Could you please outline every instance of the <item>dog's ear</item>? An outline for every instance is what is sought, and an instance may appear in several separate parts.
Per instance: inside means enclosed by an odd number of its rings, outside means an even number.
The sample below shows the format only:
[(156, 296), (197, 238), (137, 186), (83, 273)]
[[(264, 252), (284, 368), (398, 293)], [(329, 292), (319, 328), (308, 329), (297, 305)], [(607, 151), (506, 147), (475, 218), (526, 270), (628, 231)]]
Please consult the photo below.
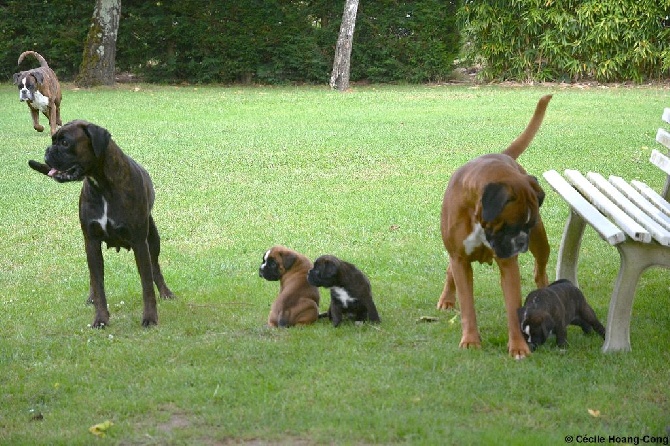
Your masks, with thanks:
[(18, 85), (19, 82), (21, 77), (21, 73), (20, 72), (18, 73), (14, 73), (13, 76), (13, 83), (14, 85)]
[(31, 73), (35, 78), (38, 84), (43, 84), (44, 80), (44, 77), (41, 71), (35, 71)]
[(545, 197), (545, 193), (538, 181), (537, 177), (530, 175), (528, 175), (529, 183), (535, 192), (537, 196), (538, 200), (538, 207), (540, 207), (541, 206), (543, 202)]
[(481, 210), (482, 208), (481, 217), (484, 222), (490, 222), (500, 215), (500, 214), (509, 200), (510, 196), (507, 186), (503, 183), (490, 183), (486, 185), (482, 194), (481, 203)]
[(297, 257), (294, 253), (288, 252), (284, 252), (286, 253), (282, 253), (282, 263), (285, 271), (290, 269), (296, 261)]
[(91, 141), (92, 146), (96, 157), (100, 157), (103, 152), (105, 151), (109, 144), (111, 138), (111, 134), (104, 128), (94, 124), (88, 123), (84, 128), (85, 132)]

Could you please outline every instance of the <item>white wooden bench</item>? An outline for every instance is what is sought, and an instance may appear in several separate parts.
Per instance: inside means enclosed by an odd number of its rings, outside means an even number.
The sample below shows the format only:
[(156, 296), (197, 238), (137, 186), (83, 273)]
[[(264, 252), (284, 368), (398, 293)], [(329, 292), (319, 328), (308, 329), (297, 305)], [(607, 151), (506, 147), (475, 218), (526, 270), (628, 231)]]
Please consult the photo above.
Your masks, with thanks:
[[(642, 272), (652, 266), (670, 267), (670, 204), (668, 200), (670, 193), (670, 158), (657, 150), (653, 150), (649, 161), (667, 174), (664, 190), (659, 194), (640, 181), (627, 182), (618, 176), (610, 176), (608, 180), (599, 174), (590, 172), (585, 176), (574, 170), (566, 170), (563, 176), (553, 169), (543, 175), (550, 185), (570, 205), (570, 212), (564, 230), (558, 254), (556, 279), (566, 278), (578, 286), (577, 275), (578, 260), (582, 237), (587, 223), (606, 241), (617, 248), (620, 256), (620, 267), (610, 301), (606, 327), (606, 337), (602, 351), (630, 351), (630, 322), (635, 291)], [(670, 133), (660, 128), (655, 139), (666, 148), (666, 154), (670, 146)], [(670, 108), (665, 108), (662, 119), (670, 124)]]

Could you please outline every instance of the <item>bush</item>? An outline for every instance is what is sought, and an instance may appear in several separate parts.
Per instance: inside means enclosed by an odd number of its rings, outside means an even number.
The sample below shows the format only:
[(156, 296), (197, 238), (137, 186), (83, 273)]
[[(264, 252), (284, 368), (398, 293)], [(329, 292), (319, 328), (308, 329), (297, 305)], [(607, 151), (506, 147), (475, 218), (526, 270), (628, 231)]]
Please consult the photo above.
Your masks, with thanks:
[(489, 80), (577, 81), (589, 78), (604, 82), (657, 80), (670, 75), (670, 29), (668, 25), (669, 3), (651, 0), (495, 0), (486, 2), (467, 0), (458, 13), (465, 41), (465, 59), (470, 63), (483, 62), (482, 78)]

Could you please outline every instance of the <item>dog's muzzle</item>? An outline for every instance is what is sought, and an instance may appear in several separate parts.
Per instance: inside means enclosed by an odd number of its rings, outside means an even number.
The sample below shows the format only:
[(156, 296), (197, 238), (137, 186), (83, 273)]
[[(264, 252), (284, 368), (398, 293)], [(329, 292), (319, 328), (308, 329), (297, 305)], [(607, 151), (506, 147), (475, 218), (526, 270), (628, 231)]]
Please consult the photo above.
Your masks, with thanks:
[(21, 102), (29, 100), (33, 101), (33, 96), (31, 91), (30, 90), (26, 88), (22, 88), (19, 92), (19, 99)]

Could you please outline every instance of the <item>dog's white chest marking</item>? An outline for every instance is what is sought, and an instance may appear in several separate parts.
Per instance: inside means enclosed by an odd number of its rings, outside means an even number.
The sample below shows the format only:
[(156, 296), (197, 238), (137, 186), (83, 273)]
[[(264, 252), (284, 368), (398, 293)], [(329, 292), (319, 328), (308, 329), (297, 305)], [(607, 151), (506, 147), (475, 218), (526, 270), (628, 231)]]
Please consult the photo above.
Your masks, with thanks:
[(107, 201), (103, 198), (103, 212), (102, 216), (98, 219), (93, 221), (97, 221), (100, 225), (103, 231), (107, 234), (107, 225), (110, 224), (114, 224), (113, 220), (111, 220), (108, 216), (108, 205)]
[(485, 232), (480, 223), (476, 223), (474, 227), (472, 232), (466, 237), (463, 243), (465, 248), (465, 252), (468, 256), (478, 247), (483, 245), (490, 248), (490, 245), (486, 239)]
[(38, 91), (36, 91), (31, 106), (34, 109), (44, 112), (46, 111), (49, 105), (49, 98)]
[(354, 298), (343, 288), (339, 287), (332, 287), (330, 291), (333, 291), (333, 296), (341, 302), (343, 307), (346, 308), (351, 304), (358, 300)]

